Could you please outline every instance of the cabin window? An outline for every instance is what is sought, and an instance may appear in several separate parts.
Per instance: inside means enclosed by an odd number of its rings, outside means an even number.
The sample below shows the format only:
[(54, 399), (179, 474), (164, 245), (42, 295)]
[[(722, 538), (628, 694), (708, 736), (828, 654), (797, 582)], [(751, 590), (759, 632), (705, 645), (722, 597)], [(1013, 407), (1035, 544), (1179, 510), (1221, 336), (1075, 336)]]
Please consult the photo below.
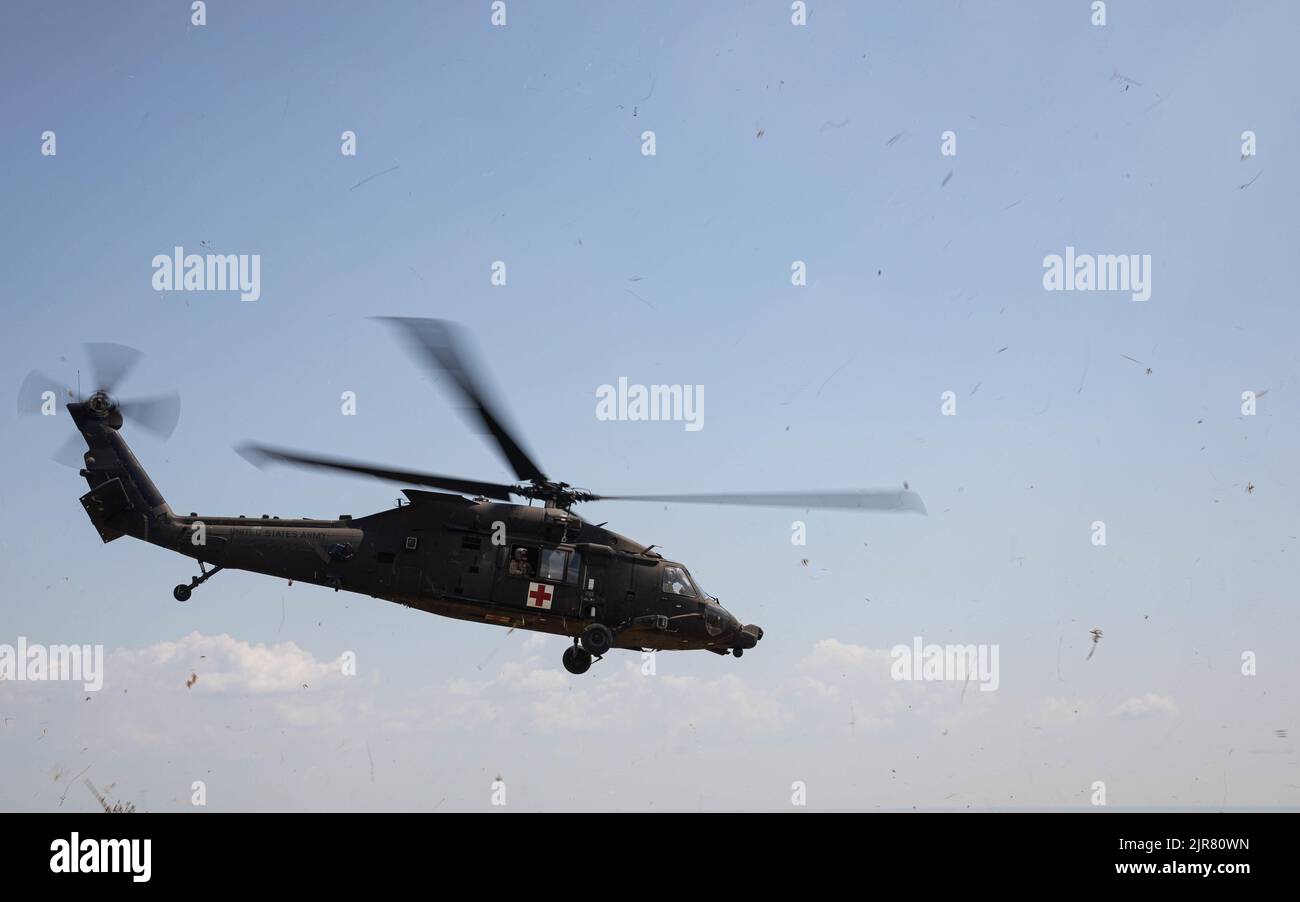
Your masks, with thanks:
[(541, 562), (538, 574), (539, 579), (573, 585), (578, 584), (581, 566), (581, 556), (578, 552), (561, 549), (542, 548), (541, 553)]
[(672, 565), (664, 565), (662, 572), (662, 583), (661, 588), (663, 593), (688, 597), (695, 597), (697, 593), (688, 574), (683, 567)]
[(539, 571), (539, 579), (557, 582), (563, 581), (565, 576), (568, 551), (560, 549), (543, 548), (541, 556), (541, 567)]
[(533, 578), (537, 575), (540, 553), (538, 547), (516, 545), (511, 547), (507, 565), (507, 575), (514, 577), (522, 577)]

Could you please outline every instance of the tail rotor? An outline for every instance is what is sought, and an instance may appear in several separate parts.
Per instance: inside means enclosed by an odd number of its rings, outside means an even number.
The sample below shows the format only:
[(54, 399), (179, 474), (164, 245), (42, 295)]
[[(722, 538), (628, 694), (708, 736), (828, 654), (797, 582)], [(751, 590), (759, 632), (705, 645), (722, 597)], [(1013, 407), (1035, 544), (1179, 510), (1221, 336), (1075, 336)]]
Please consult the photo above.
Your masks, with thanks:
[[(94, 383), (92, 392), (86, 400), (93, 412), (99, 417), (127, 422), (163, 440), (169, 438), (178, 425), (180, 414), (180, 396), (174, 392), (146, 397), (118, 399), (114, 393), (145, 356), (139, 351), (124, 345), (109, 343), (88, 343), (84, 346)], [(76, 393), (63, 381), (33, 369), (24, 379), (18, 391), (17, 411), (20, 416), (55, 415), (62, 404), (78, 399)], [(80, 467), (85, 449), (79, 436), (72, 436), (51, 456), (54, 461), (67, 466)]]

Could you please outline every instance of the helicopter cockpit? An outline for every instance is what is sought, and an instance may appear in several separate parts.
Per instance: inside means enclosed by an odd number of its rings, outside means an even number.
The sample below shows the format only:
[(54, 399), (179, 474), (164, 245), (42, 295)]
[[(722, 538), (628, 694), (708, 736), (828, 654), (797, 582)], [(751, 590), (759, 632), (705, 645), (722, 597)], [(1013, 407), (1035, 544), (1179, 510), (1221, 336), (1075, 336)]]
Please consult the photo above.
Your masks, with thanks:
[(674, 595), (691, 598), (700, 597), (695, 586), (685, 568), (679, 565), (670, 563), (663, 565), (661, 579), (661, 592), (666, 595)]
[(679, 564), (667, 563), (662, 567), (661, 590), (664, 595), (674, 595), (687, 598), (694, 598), (706, 604), (718, 604), (718, 599), (703, 589), (687, 571), (685, 567)]
[(716, 638), (725, 632), (739, 630), (739, 624), (734, 617), (721, 606), (717, 598), (710, 595), (697, 585), (683, 565), (672, 563), (665, 563), (662, 568), (661, 577), (661, 590), (663, 594), (698, 600), (701, 606), (700, 611), (708, 636)]

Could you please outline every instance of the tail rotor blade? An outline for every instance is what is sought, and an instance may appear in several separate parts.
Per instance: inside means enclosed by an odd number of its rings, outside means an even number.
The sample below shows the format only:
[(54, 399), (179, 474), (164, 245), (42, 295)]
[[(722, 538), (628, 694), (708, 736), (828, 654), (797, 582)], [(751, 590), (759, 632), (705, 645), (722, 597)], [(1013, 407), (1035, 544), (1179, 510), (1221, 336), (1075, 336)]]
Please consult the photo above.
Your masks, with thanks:
[(118, 408), (124, 417), (131, 420), (132, 424), (140, 427), (165, 440), (173, 433), (178, 423), (180, 414), (180, 399), (177, 393), (120, 402)]
[(17, 401), (17, 410), (20, 415), (31, 415), (40, 414), (46, 403), (45, 392), (52, 392), (56, 402), (65, 403), (69, 397), (69, 391), (65, 382), (54, 378), (35, 370), (28, 373), (19, 389)]
[(94, 390), (101, 390), (111, 394), (137, 364), (142, 356), (141, 352), (123, 345), (110, 343), (86, 343), (85, 350), (90, 362), (95, 382)]
[(51, 455), (51, 459), (64, 466), (79, 469), (84, 466), (84, 455), (87, 449), (86, 441), (78, 434), (73, 434), (66, 439), (55, 453)]

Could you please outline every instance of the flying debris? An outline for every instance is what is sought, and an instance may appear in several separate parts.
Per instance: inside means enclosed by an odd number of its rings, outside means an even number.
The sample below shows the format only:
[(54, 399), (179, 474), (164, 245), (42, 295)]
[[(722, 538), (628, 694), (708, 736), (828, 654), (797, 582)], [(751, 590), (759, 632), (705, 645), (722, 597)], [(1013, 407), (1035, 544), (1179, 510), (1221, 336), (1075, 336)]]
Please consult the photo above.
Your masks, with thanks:
[(1086, 658), (1086, 660), (1090, 660), (1096, 650), (1097, 646), (1103, 635), (1101, 629), (1094, 629), (1089, 631), (1092, 640), (1093, 646)]

